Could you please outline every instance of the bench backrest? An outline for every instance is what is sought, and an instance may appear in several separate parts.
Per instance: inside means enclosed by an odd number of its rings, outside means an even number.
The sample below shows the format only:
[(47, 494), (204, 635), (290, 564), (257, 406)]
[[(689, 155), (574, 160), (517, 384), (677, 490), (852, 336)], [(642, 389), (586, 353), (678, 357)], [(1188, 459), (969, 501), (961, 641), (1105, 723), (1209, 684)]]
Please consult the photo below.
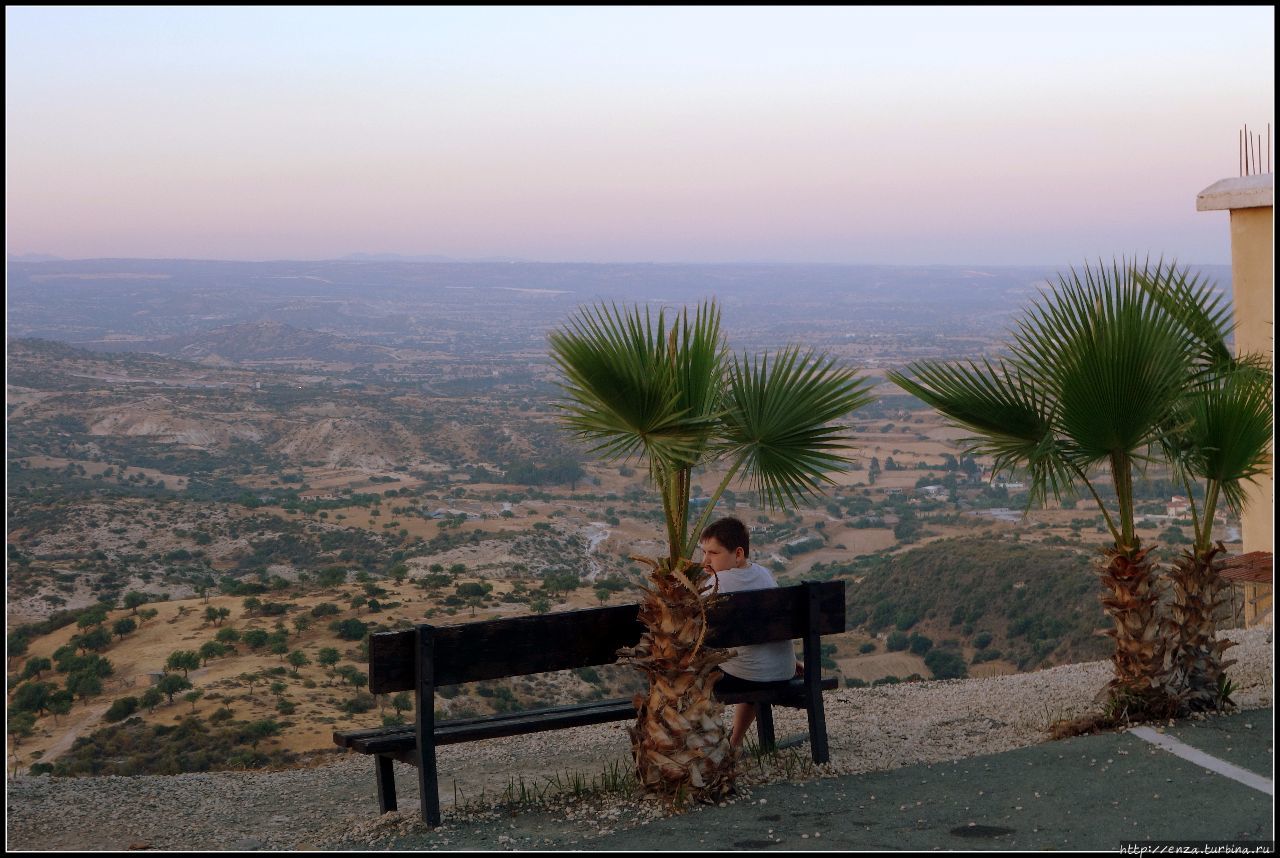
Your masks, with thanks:
[[(613, 663), (619, 648), (636, 645), (644, 628), (637, 619), (638, 605), (626, 605), (437, 627), (419, 626), (432, 639), (434, 686), (438, 686)], [(844, 581), (834, 581), (731, 594), (723, 597), (709, 612), (708, 646), (727, 647), (795, 639), (808, 632), (811, 591), (818, 634), (831, 634), (845, 631)], [(417, 629), (371, 634), (370, 639), (370, 692), (379, 694), (416, 688)]]

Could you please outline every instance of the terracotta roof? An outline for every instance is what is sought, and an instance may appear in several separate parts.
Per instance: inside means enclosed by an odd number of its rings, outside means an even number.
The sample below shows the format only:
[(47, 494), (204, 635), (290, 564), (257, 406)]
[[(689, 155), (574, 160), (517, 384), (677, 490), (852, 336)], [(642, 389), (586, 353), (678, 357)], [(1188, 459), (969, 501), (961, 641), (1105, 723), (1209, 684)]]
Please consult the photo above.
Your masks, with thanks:
[(1271, 583), (1273, 578), (1273, 552), (1261, 551), (1255, 551), (1234, 557), (1225, 562), (1221, 569), (1221, 577), (1234, 583)]

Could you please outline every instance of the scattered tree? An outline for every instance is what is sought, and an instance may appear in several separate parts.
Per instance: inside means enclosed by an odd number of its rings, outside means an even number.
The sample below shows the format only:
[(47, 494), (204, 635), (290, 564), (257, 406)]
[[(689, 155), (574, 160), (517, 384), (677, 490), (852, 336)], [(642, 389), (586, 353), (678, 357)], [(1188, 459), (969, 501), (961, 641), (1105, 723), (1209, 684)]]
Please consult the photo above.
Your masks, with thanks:
[(269, 633), (262, 629), (250, 629), (243, 633), (242, 638), (244, 642), (251, 650), (255, 650), (259, 649), (267, 644), (270, 638)]
[(172, 652), (165, 663), (165, 671), (172, 671), (181, 670), (185, 678), (190, 670), (197, 669), (201, 666), (201, 659), (198, 652), (187, 650), (180, 650)]
[(301, 667), (309, 665), (312, 662), (302, 650), (295, 650), (288, 655), (288, 662), (293, 668), (293, 673), (296, 677)]
[(318, 655), (318, 660), (319, 664), (325, 667), (332, 676), (333, 668), (340, 659), (340, 652), (335, 648), (330, 647), (320, 648)]
[(23, 671), (20, 677), (23, 681), (34, 677), (38, 679), (43, 671), (52, 670), (52, 663), (49, 658), (39, 657), (32, 657), (25, 663)]
[(223, 644), (217, 641), (208, 641), (201, 645), (198, 655), (206, 667), (210, 659), (225, 656), (229, 649)]
[(155, 708), (162, 700), (164, 695), (160, 689), (156, 686), (152, 686), (145, 689), (140, 699), (140, 705), (146, 708), (149, 712), (153, 712)]
[(178, 693), (193, 688), (192, 683), (184, 676), (179, 676), (175, 673), (168, 673), (154, 686), (161, 693), (167, 696), (169, 703), (172, 704), (174, 695)]
[(42, 714), (48, 709), (50, 696), (54, 693), (56, 687), (50, 683), (44, 682), (28, 682), (19, 686), (15, 692), (10, 705), (16, 711), (28, 711)]

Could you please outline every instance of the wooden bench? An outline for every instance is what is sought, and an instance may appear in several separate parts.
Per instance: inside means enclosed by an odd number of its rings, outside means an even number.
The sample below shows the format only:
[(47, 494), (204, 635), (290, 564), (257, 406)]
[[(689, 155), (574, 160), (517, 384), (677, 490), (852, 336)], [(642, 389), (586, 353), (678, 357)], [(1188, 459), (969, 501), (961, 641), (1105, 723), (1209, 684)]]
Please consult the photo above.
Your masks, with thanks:
[[(453, 720), (435, 721), (435, 688), (447, 685), (616, 663), (618, 648), (635, 645), (644, 629), (637, 619), (638, 605), (628, 605), (438, 627), (419, 625), (416, 629), (370, 635), (370, 691), (376, 694), (415, 690), (416, 722), (412, 725), (334, 732), (336, 745), (374, 756), (379, 808), (382, 813), (397, 809), (392, 760), (417, 766), (423, 819), (433, 826), (440, 824), (436, 746), (636, 718), (631, 697)], [(772, 704), (806, 709), (813, 761), (824, 764), (829, 758), (821, 690), (835, 688), (835, 678), (821, 677), (820, 636), (844, 631), (845, 609), (844, 582), (807, 582), (796, 586), (731, 594), (709, 612), (708, 646), (729, 647), (801, 638), (804, 645), (804, 675), (774, 689), (716, 695), (723, 703), (755, 702), (761, 748), (774, 748)]]

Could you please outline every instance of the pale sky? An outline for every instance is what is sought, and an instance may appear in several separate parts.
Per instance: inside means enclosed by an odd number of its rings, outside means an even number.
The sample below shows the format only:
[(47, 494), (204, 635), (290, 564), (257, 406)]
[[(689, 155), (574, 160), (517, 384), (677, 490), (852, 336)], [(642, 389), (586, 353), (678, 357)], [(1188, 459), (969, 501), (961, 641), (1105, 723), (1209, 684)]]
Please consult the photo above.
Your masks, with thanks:
[(1237, 134), (1244, 123), (1263, 132), (1274, 117), (1274, 9), (1270, 7), (1012, 8), (66, 8), (6, 7), (6, 238), (10, 254), (263, 260), (336, 258), (352, 252), (520, 257), (538, 261), (831, 262), (895, 264), (1064, 264), (1137, 253), (1205, 264), (1230, 262), (1227, 215), (1194, 211), (1197, 191), (1238, 173)]

